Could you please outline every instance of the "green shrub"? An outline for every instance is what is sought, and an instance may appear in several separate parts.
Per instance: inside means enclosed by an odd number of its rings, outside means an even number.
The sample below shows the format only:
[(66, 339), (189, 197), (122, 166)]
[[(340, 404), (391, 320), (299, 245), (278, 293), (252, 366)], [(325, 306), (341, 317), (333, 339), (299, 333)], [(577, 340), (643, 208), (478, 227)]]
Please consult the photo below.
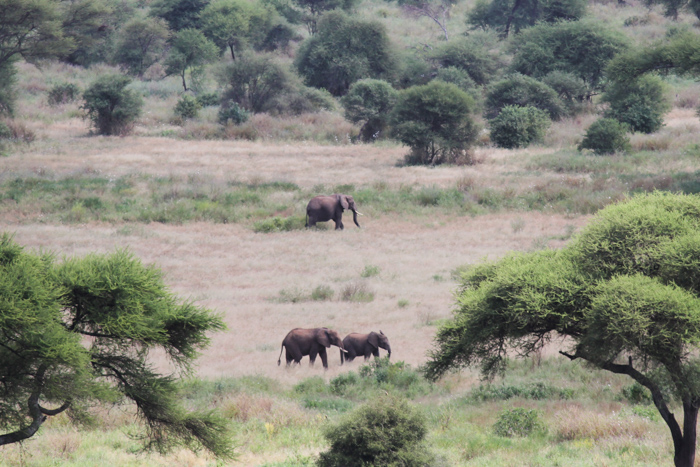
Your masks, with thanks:
[(342, 301), (355, 302), (370, 302), (374, 300), (375, 293), (363, 282), (358, 281), (356, 282), (351, 282), (344, 286), (340, 293), (340, 298)]
[(275, 216), (275, 217), (265, 219), (255, 222), (253, 226), (253, 231), (257, 233), (266, 233), (297, 230), (304, 229), (305, 219), (301, 217), (292, 217), (284, 218)]
[(293, 389), (295, 393), (306, 396), (311, 395), (329, 394), (329, 388), (322, 376), (314, 376), (305, 379), (295, 385)]
[(330, 412), (346, 412), (352, 408), (354, 404), (348, 400), (337, 398), (330, 398), (308, 397), (303, 400), (303, 406), (309, 409), (313, 409)]
[(123, 135), (129, 133), (141, 112), (143, 102), (141, 97), (127, 87), (131, 82), (130, 78), (122, 75), (110, 74), (101, 76), (90, 85), (83, 95), (84, 103), (82, 107), (87, 113), (85, 118), (91, 121), (98, 133), (102, 135)]
[(544, 431), (544, 425), (539, 419), (539, 413), (535, 410), (530, 410), (522, 408), (513, 408), (515, 409), (506, 410), (500, 413), (496, 422), (493, 427), (495, 435), (505, 437), (515, 437), (513, 436), (523, 437), (528, 436), (534, 432), (540, 431)]
[(623, 388), (621, 392), (623, 398), (633, 404), (642, 404), (647, 405), (652, 403), (651, 392), (646, 388), (637, 382), (630, 385)]
[(0, 140), (9, 139), (13, 138), (13, 133), (9, 126), (3, 122), (1, 120), (0, 122)]
[(539, 22), (552, 23), (562, 20), (569, 21), (575, 21), (581, 18), (585, 13), (587, 1), (583, 0), (546, 0), (538, 2), (517, 2), (513, 0), (477, 0), (475, 7), (467, 14), (467, 23), (476, 28), (493, 28), (503, 35), (507, 35), (505, 30), (509, 27), (508, 33), (517, 33), (524, 29), (532, 26)]
[(489, 121), (490, 127), (490, 138), (498, 147), (511, 148), (526, 147), (532, 143), (537, 142), (542, 140), (551, 123), (550, 119), (545, 111), (530, 106), (522, 107), (509, 105), (504, 107), (496, 118)]
[(224, 106), (220, 107), (218, 114), (218, 122), (223, 125), (232, 124), (239, 125), (245, 122), (249, 119), (249, 113), (243, 109), (235, 102), (231, 102)]
[(567, 115), (573, 115), (579, 112), (583, 107), (583, 103), (588, 99), (592, 92), (581, 78), (571, 73), (558, 70), (554, 70), (543, 77), (541, 81), (555, 90), (565, 107)]
[(216, 93), (204, 93), (199, 95), (198, 95), (196, 99), (200, 106), (203, 107), (216, 106), (220, 104), (220, 96)]
[(506, 400), (513, 398), (519, 398), (539, 400), (554, 399), (572, 399), (574, 390), (557, 388), (546, 383), (538, 382), (527, 385), (482, 385), (472, 390), (469, 397), (473, 400), (481, 402), (485, 401)]
[(313, 289), (310, 296), (311, 300), (318, 301), (327, 301), (332, 299), (334, 295), (334, 290), (330, 286), (324, 285), (320, 285)]
[(426, 85), (413, 87), (399, 92), (398, 99), (391, 116), (392, 131), (395, 137), (411, 148), (411, 152), (406, 158), (406, 163), (413, 164), (433, 165), (445, 163), (468, 164), (473, 162), (468, 150), (476, 139), (478, 130), (472, 114), (475, 107), (473, 99), (455, 85), (439, 81), (432, 81)]
[(48, 91), (47, 96), (48, 105), (54, 106), (74, 101), (79, 97), (80, 91), (77, 85), (70, 83), (56, 84)]
[(441, 68), (456, 68), (465, 72), (471, 81), (479, 85), (483, 85), (493, 80), (494, 78), (505, 65), (499, 49), (498, 38), (495, 34), (486, 32), (475, 32), (467, 36), (457, 37), (444, 44), (437, 47), (430, 54), (430, 58), (438, 63)]
[(565, 115), (565, 106), (558, 96), (556, 91), (549, 86), (531, 77), (517, 73), (495, 83), (488, 88), (485, 103), (487, 117), (491, 119), (496, 117), (506, 106), (534, 107), (546, 111), (552, 120), (557, 120)]
[(175, 114), (180, 117), (184, 119), (189, 119), (196, 118), (201, 107), (197, 99), (192, 96), (188, 94), (184, 94), (178, 101), (174, 109)]
[(345, 118), (354, 123), (363, 123), (359, 136), (362, 141), (368, 142), (376, 139), (387, 126), (389, 115), (395, 104), (397, 96), (397, 92), (388, 82), (374, 79), (364, 79), (353, 83), (341, 101), (345, 111)]
[(379, 275), (381, 269), (377, 266), (370, 265), (366, 265), (364, 269), (361, 273), (361, 277), (366, 278), (375, 276)]
[(666, 95), (666, 87), (661, 79), (654, 75), (644, 75), (632, 81), (627, 80), (613, 83), (607, 87), (602, 99), (603, 102), (607, 102), (609, 106), (604, 115), (608, 118), (613, 118), (621, 122), (628, 124), (633, 131), (645, 133), (652, 133), (658, 131), (663, 125), (664, 115), (670, 108), (670, 103)]
[(630, 129), (628, 125), (611, 118), (601, 118), (593, 123), (588, 129), (582, 141), (578, 147), (579, 151), (586, 149), (590, 149), (597, 154), (612, 154), (616, 152), (623, 152), (630, 149), (630, 141), (627, 135)]
[(341, 374), (330, 381), (330, 387), (332, 393), (340, 396), (345, 395), (350, 387), (358, 385), (360, 382), (360, 378), (357, 373), (353, 372), (350, 372)]
[(321, 467), (350, 467), (359, 466), (396, 467), (425, 466), (430, 464), (434, 457), (426, 448), (424, 442), (427, 431), (425, 418), (405, 401), (391, 396), (383, 396), (348, 414), (337, 424), (327, 429), (325, 435), (330, 444), (329, 450), (321, 453), (317, 465)]
[(338, 9), (325, 14), (318, 23), (318, 32), (307, 39), (300, 46), (295, 59), (295, 67), (308, 85), (319, 88), (325, 88), (334, 96), (344, 95), (355, 81), (366, 78), (385, 79), (390, 78), (396, 66), (391, 50), (391, 46), (385, 26), (379, 22), (353, 18)]

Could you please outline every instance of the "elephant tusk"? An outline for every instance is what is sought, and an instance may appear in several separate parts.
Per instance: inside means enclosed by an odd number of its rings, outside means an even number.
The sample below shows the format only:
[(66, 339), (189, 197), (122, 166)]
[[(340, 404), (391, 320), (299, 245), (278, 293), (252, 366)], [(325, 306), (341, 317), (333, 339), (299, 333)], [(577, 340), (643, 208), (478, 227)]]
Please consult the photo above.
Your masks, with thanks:
[(360, 213), (359, 211), (355, 211), (356, 214), (363, 216), (365, 214)]

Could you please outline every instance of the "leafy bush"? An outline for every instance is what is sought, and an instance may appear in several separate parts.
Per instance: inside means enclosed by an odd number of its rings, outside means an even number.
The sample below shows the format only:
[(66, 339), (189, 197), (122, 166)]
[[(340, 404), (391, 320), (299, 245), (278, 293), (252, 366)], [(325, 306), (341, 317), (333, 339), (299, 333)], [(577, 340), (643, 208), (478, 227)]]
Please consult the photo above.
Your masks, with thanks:
[(586, 149), (590, 149), (597, 154), (612, 154), (616, 152), (623, 152), (630, 149), (630, 141), (627, 135), (630, 129), (628, 125), (611, 118), (601, 118), (593, 123), (588, 129), (582, 141), (578, 147), (579, 151)]
[(615, 81), (608, 87), (603, 95), (602, 100), (610, 105), (609, 109), (604, 113), (605, 117), (612, 118), (629, 125), (633, 131), (645, 133), (652, 133), (659, 130), (663, 125), (663, 116), (670, 108), (670, 101), (665, 95), (666, 88), (662, 80), (658, 76), (646, 74), (632, 81)]
[(377, 266), (371, 265), (366, 265), (362, 272), (360, 273), (361, 277), (366, 278), (375, 276), (379, 275), (381, 269)]
[(13, 133), (9, 126), (3, 122), (1, 120), (0, 122), (0, 140), (9, 139), (13, 137)]
[(496, 435), (504, 437), (512, 437), (516, 436), (523, 437), (527, 436), (534, 432), (545, 430), (544, 424), (539, 419), (539, 413), (535, 410), (530, 410), (522, 408), (515, 408), (501, 412), (493, 428)]
[(390, 78), (396, 67), (391, 51), (390, 41), (384, 25), (379, 22), (354, 19), (341, 11), (337, 10), (325, 14), (318, 23), (318, 32), (304, 41), (299, 48), (295, 61), (295, 67), (308, 85), (319, 88), (326, 88), (333, 96), (340, 96), (346, 93), (353, 82), (365, 78), (385, 79)]
[(166, 22), (163, 18), (148, 17), (146, 18), (134, 18), (124, 25), (118, 33), (119, 37), (116, 44), (114, 54), (112, 58), (113, 62), (122, 66), (132, 75), (142, 76), (147, 69), (163, 58), (170, 32)]
[(438, 47), (430, 54), (430, 58), (439, 64), (441, 68), (453, 67), (465, 71), (471, 80), (478, 85), (486, 84), (492, 80), (505, 65), (499, 52), (498, 39), (495, 34), (483, 33), (475, 33), (454, 39)]
[(467, 14), (467, 23), (476, 28), (492, 28), (498, 31), (502, 35), (519, 32), (523, 29), (533, 26), (538, 22), (553, 23), (561, 20), (570, 21), (575, 21), (579, 19), (585, 14), (586, 6), (586, 0), (546, 0), (538, 2), (517, 2), (513, 0), (477, 0), (475, 7)]
[(354, 123), (363, 123), (359, 136), (361, 140), (367, 142), (377, 138), (383, 130), (387, 127), (389, 115), (395, 104), (397, 97), (397, 92), (388, 82), (374, 79), (364, 79), (351, 84), (347, 94), (342, 98), (341, 102), (345, 110), (345, 118)]
[(175, 114), (183, 119), (187, 119), (196, 118), (201, 107), (197, 99), (192, 96), (188, 94), (184, 94), (178, 101), (174, 109)]
[(531, 77), (517, 73), (497, 82), (488, 88), (485, 105), (486, 109), (486, 116), (491, 119), (496, 117), (505, 106), (534, 107), (546, 111), (552, 120), (557, 120), (566, 114), (565, 107), (553, 88)]
[(569, 389), (563, 389), (557, 388), (546, 383), (539, 382), (527, 385), (481, 385), (470, 392), (470, 399), (481, 402), (483, 401), (506, 400), (517, 397), (527, 399), (541, 400), (552, 399), (571, 399), (573, 396), (573, 391)]
[(566, 21), (549, 24), (539, 24), (525, 30), (513, 37), (510, 47), (514, 57), (509, 70), (539, 79), (556, 70), (570, 73), (584, 81), (594, 91), (602, 88), (605, 69), (609, 61), (618, 53), (626, 49), (629, 41), (621, 32), (615, 31), (594, 19), (583, 19), (578, 21)]
[(275, 108), (274, 102), (276, 98), (289, 91), (293, 84), (293, 77), (286, 67), (274, 56), (270, 54), (260, 54), (244, 53), (238, 59), (227, 67), (221, 80), (227, 85), (222, 98), (222, 105), (230, 106), (234, 103), (247, 110), (255, 113), (269, 111)]
[(56, 84), (48, 91), (47, 99), (48, 105), (54, 106), (74, 101), (79, 97), (80, 91), (77, 85), (70, 83)]
[(584, 102), (588, 99), (592, 92), (588, 88), (585, 82), (580, 78), (570, 73), (564, 71), (556, 70), (544, 76), (541, 81), (555, 90), (564, 105), (568, 115), (573, 115), (579, 112), (582, 107)]
[(90, 85), (83, 95), (84, 103), (82, 107), (87, 113), (85, 118), (91, 121), (98, 133), (102, 135), (121, 135), (128, 134), (133, 127), (135, 121), (141, 113), (143, 102), (141, 97), (127, 87), (131, 82), (130, 78), (122, 75), (108, 74), (100, 77)]
[(374, 300), (375, 293), (363, 282), (357, 281), (355, 282), (351, 282), (344, 286), (340, 293), (340, 298), (342, 301), (357, 302), (370, 302)]
[(467, 151), (475, 140), (478, 131), (472, 115), (475, 106), (472, 98), (453, 84), (436, 81), (432, 81), (426, 85), (413, 87), (399, 92), (397, 103), (391, 116), (392, 133), (402, 142), (411, 148), (411, 152), (406, 159), (407, 163), (434, 165), (444, 163), (473, 163)]
[(249, 113), (240, 107), (237, 103), (233, 102), (229, 102), (226, 106), (221, 106), (218, 113), (218, 122), (223, 125), (228, 125), (226, 124), (232, 123), (236, 125), (239, 125), (245, 122), (249, 119)]
[(203, 107), (216, 106), (220, 104), (220, 96), (216, 93), (205, 93), (197, 96), (196, 99), (200, 106)]
[(317, 465), (321, 467), (402, 466), (425, 466), (432, 462), (433, 456), (426, 448), (424, 444), (427, 428), (425, 418), (405, 401), (391, 396), (383, 396), (365, 405), (348, 415), (336, 425), (327, 429), (325, 436), (330, 444), (330, 450), (321, 453)]
[(527, 147), (529, 144), (542, 140), (551, 123), (550, 119), (545, 111), (530, 106), (522, 107), (509, 105), (503, 108), (497, 117), (489, 121), (491, 130), (490, 135), (491, 141), (500, 147), (509, 148)]
[(16, 96), (16, 92), (14, 86), (17, 80), (16, 75), (16, 71), (13, 60), (8, 60), (0, 63), (0, 115), (4, 115), (11, 116), (14, 112)]
[(628, 401), (633, 404), (641, 404), (648, 405), (652, 403), (651, 392), (646, 388), (636, 381), (630, 385), (623, 388), (621, 392), (622, 397)]
[(334, 295), (334, 290), (330, 286), (324, 285), (320, 285), (313, 289), (310, 296), (311, 300), (318, 301), (327, 301), (332, 299)]
[(301, 217), (293, 217), (284, 218), (275, 216), (275, 217), (265, 219), (255, 222), (252, 230), (257, 233), (268, 233), (285, 231), (298, 230), (304, 229), (305, 219)]

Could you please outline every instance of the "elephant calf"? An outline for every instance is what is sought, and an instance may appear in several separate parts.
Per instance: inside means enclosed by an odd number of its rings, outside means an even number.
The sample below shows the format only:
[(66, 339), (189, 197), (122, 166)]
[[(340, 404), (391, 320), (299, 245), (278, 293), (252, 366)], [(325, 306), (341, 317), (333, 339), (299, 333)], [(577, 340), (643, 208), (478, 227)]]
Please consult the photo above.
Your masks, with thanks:
[(317, 196), (311, 199), (307, 206), (307, 214), (306, 227), (311, 227), (315, 226), (317, 222), (334, 221), (336, 230), (341, 230), (345, 227), (342, 222), (342, 214), (346, 209), (350, 209), (353, 213), (353, 222), (360, 228), (357, 218), (357, 214), (363, 215), (357, 211), (354, 200), (352, 196), (340, 194), (335, 194), (328, 196)]
[(391, 349), (388, 339), (380, 329), (380, 333), (372, 332), (368, 334), (351, 333), (343, 339), (344, 351), (340, 353), (341, 365), (343, 364), (344, 352), (346, 361), (352, 361), (356, 357), (360, 355), (364, 356), (365, 361), (369, 360), (370, 355), (374, 355), (375, 359), (379, 357), (379, 349), (380, 347), (388, 351), (388, 356), (390, 359)]
[(344, 345), (336, 331), (325, 328), (303, 329), (299, 328), (295, 328), (287, 334), (282, 343), (278, 364), (281, 365), (281, 358), (282, 350), (286, 348), (286, 363), (288, 367), (293, 362), (298, 364), (303, 357), (308, 355), (310, 359), (310, 366), (313, 366), (317, 355), (320, 355), (324, 369), (328, 368), (326, 348), (328, 348), (332, 345), (338, 346), (341, 351), (341, 363), (344, 350)]

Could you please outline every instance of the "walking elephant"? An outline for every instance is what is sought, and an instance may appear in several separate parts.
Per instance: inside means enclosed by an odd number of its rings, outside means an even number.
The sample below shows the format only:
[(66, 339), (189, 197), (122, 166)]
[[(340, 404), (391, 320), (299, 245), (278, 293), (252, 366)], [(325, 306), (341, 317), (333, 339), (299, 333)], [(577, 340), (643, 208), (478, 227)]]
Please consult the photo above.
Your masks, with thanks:
[(282, 343), (278, 364), (281, 365), (281, 358), (282, 350), (286, 348), (286, 363), (288, 367), (293, 362), (298, 364), (303, 357), (308, 355), (310, 359), (310, 366), (313, 366), (317, 355), (321, 357), (324, 368), (328, 368), (326, 348), (328, 348), (332, 345), (338, 346), (341, 351), (341, 356), (345, 350), (339, 335), (336, 331), (324, 327), (324, 328), (305, 329), (297, 328), (293, 329), (287, 334)]
[(334, 194), (329, 196), (324, 195), (315, 197), (310, 200), (307, 206), (306, 212), (307, 218), (306, 223), (306, 227), (311, 227), (315, 226), (317, 222), (334, 221), (336, 230), (342, 230), (344, 227), (342, 220), (342, 214), (346, 209), (350, 209), (353, 213), (353, 221), (359, 228), (360, 226), (357, 220), (357, 215), (362, 213), (357, 212), (355, 203), (352, 196), (340, 194)]
[(388, 351), (389, 359), (391, 355), (391, 348), (387, 337), (380, 329), (380, 333), (372, 332), (368, 334), (352, 333), (349, 334), (343, 339), (344, 351), (340, 353), (341, 366), (343, 363), (344, 356), (347, 361), (352, 361), (355, 357), (363, 355), (366, 362), (369, 359), (370, 355), (374, 355), (375, 359), (379, 357), (379, 347)]

